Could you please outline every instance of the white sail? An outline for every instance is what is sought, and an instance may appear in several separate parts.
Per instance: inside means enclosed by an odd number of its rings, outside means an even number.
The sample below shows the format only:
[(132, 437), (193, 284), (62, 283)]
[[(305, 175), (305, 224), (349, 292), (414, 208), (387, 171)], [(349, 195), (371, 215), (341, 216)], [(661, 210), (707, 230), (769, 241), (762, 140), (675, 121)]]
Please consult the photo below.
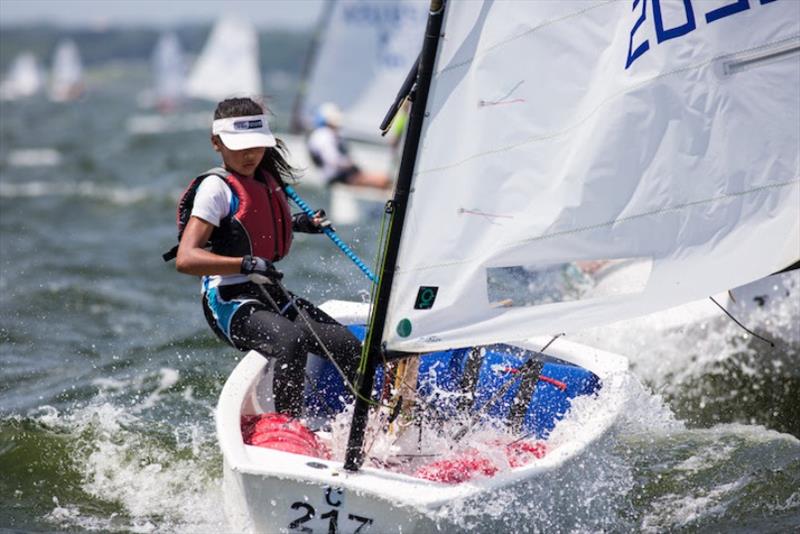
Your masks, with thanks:
[(334, 5), (309, 77), (302, 109), (303, 120), (308, 126), (312, 123), (315, 111), (323, 102), (335, 102), (344, 113), (343, 133), (347, 137), (376, 141), (380, 139), (379, 125), (420, 51), (428, 10), (429, 2), (408, 0), (340, 0)]
[(186, 85), (187, 96), (214, 101), (218, 101), (232, 97), (247, 97), (260, 96), (262, 92), (262, 84), (259, 66), (259, 51), (258, 36), (254, 25), (248, 21), (228, 17), (219, 20), (215, 25), (203, 49), (192, 70)]
[[(384, 334), (390, 349), (412, 352), (511, 340), (602, 324), (674, 306), (753, 281), (794, 263), (800, 256), (800, 15), (797, 2), (538, 1), (534, 2), (454, 2), (448, 11), (433, 79)], [(618, 264), (637, 265), (631, 284), (611, 284), (598, 294), (579, 291), (585, 275), (597, 267)], [(503, 274), (515, 271), (531, 278), (532, 294), (497, 291), (493, 285)], [(550, 295), (536, 279), (562, 284)]]
[(4, 100), (12, 100), (32, 96), (41, 90), (44, 84), (44, 76), (35, 55), (30, 52), (24, 52), (16, 57), (9, 68), (7, 76), (0, 85), (0, 97)]
[(161, 109), (175, 107), (184, 96), (186, 76), (186, 66), (181, 46), (176, 34), (171, 32), (164, 34), (160, 37), (153, 54), (152, 62), (153, 66), (156, 105)]
[(72, 100), (80, 96), (83, 91), (83, 68), (78, 49), (73, 40), (66, 40), (59, 43), (56, 48), (51, 69), (50, 92), (50, 99), (59, 102)]

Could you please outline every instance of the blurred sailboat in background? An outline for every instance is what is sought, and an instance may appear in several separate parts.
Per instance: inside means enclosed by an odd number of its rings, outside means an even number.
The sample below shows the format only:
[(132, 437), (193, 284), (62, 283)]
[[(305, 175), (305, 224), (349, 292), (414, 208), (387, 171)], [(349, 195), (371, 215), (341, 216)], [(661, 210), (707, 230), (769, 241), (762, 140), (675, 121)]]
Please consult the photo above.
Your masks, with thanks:
[(64, 40), (58, 44), (53, 57), (49, 93), (50, 99), (55, 102), (66, 102), (74, 100), (80, 97), (85, 89), (83, 77), (83, 68), (78, 48), (73, 40)]
[[(403, 84), (419, 53), (428, 9), (427, 2), (414, 0), (341, 0), (326, 4), (306, 66), (301, 89), (295, 102), (291, 121), (293, 133), (303, 135), (319, 125), (319, 110), (324, 103), (333, 103), (342, 111), (341, 132), (353, 162), (363, 169), (391, 176), (395, 174), (396, 156), (390, 145), (397, 140), (392, 137), (383, 137), (378, 126), (392, 102), (392, 97)], [(372, 213), (380, 212), (388, 197), (385, 191), (336, 183), (330, 189), (329, 213), (334, 223), (348, 225), (357, 223)], [(306, 157), (303, 167), (310, 168), (304, 183), (324, 188), (325, 181), (308, 157), (304, 139), (291, 139), (287, 140), (294, 158)]]
[(161, 112), (169, 112), (178, 108), (185, 97), (185, 86), (187, 70), (187, 65), (179, 39), (174, 32), (166, 32), (161, 35), (152, 54), (151, 62), (152, 86), (142, 93), (137, 100), (141, 107), (150, 108), (156, 108)]
[(178, 36), (173, 32), (166, 32), (161, 35), (154, 49), (151, 60), (152, 86), (141, 94), (137, 100), (141, 107), (155, 109), (158, 113), (132, 115), (127, 121), (126, 125), (128, 132), (137, 135), (159, 134), (210, 128), (210, 118), (208, 112), (180, 112), (186, 101), (187, 63)]
[[(6, 76), (0, 84), (0, 101), (14, 101), (36, 96), (43, 91), (46, 81), (46, 75), (35, 55), (31, 52), (22, 52), (13, 61)], [(28, 147), (26, 148), (14, 148), (8, 151), (5, 158), (8, 165), (16, 167), (29, 167), (52, 166), (59, 164), (62, 159), (57, 149), (45, 147)]]
[(44, 74), (35, 55), (30, 52), (23, 52), (16, 57), (11, 65), (5, 78), (0, 85), (0, 99), (5, 100), (14, 100), (31, 96), (41, 91), (44, 85)]
[(259, 97), (262, 93), (262, 82), (259, 65), (259, 44), (257, 31), (251, 22), (226, 16), (216, 23), (207, 41), (190, 74), (186, 87), (187, 96), (217, 102), (229, 97)]
[(329, 4), (319, 24), (317, 43), (308, 62), (308, 73), (294, 109), (293, 129), (306, 131), (313, 126), (315, 114), (322, 103), (333, 102), (341, 109), (345, 119), (342, 129), (344, 137), (376, 143), (387, 142), (380, 136), (379, 125), (391, 103), (391, 98), (402, 85), (420, 50), (428, 8), (428, 2), (414, 0), (342, 0)]

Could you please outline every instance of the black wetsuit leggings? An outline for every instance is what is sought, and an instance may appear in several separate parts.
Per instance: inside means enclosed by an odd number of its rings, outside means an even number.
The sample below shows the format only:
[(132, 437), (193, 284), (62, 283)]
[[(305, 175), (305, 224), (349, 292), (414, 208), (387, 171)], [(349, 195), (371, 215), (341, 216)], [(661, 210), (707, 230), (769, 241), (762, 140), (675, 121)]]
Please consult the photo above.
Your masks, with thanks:
[[(219, 337), (239, 350), (255, 350), (265, 356), (276, 358), (274, 388), (276, 410), (296, 416), (301, 416), (304, 398), (305, 365), (309, 351), (326, 359), (326, 351), (319, 346), (317, 336), (352, 383), (354, 379), (361, 351), (361, 343), (348, 329), (308, 301), (288, 292), (291, 302), (281, 288), (273, 284), (262, 285), (274, 302), (274, 305), (253, 282), (218, 287), (205, 292), (203, 300), (204, 311), (208, 323)], [(297, 308), (302, 309), (311, 326), (298, 314)], [(222, 317), (228, 315), (226, 329)]]

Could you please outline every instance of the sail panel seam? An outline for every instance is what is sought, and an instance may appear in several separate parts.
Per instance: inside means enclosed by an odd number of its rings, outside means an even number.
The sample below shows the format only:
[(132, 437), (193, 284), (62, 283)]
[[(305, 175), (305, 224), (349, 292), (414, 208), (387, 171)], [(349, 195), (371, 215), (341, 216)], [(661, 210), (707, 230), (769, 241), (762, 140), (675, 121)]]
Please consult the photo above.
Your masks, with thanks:
[(434, 75), (437, 76), (472, 63), (475, 59), (511, 42), (523, 38), (548, 26), (573, 18), (585, 15), (587, 13), (596, 9), (610, 6), (624, 0), (607, 0), (606, 3), (588, 7), (578, 11), (557, 18), (544, 21), (533, 27), (519, 34), (498, 42), (480, 51), (476, 52), (470, 57), (458, 63), (446, 66)]
[[(650, 216), (673, 212), (700, 205), (732, 199), (771, 189), (775, 189), (800, 184), (800, 175), (789, 181), (756, 187), (752, 189), (689, 202), (674, 206), (670, 206), (643, 213), (636, 214), (600, 223), (538, 236), (514, 241), (496, 249), (495, 252), (500, 252), (526, 244), (562, 236), (580, 233), (614, 225), (620, 223), (624, 223)], [(474, 257), (468, 259), (409, 268), (397, 268), (398, 273), (413, 272), (473, 263), (482, 259)]]

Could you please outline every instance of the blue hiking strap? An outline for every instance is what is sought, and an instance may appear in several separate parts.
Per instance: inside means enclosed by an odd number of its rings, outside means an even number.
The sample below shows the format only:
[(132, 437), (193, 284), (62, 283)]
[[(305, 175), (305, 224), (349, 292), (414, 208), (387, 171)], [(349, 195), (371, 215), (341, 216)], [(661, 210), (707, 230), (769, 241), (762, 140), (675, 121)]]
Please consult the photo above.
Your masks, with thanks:
[[(373, 272), (369, 268), (331, 228), (327, 227), (322, 229), (323, 233), (329, 237), (333, 242), (372, 282), (377, 283), (378, 279)], [(291, 186), (287, 185), (283, 188), (286, 193), (303, 212), (310, 218), (314, 218), (314, 212), (309, 206), (297, 193)]]

